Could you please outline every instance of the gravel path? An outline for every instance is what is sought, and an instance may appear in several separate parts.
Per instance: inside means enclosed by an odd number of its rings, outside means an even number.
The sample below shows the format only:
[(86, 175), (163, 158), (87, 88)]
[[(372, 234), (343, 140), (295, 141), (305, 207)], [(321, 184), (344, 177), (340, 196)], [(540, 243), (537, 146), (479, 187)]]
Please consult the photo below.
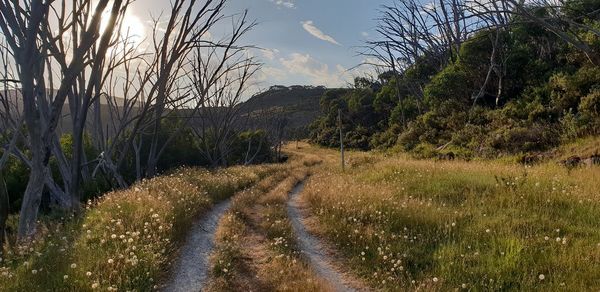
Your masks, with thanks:
[(329, 255), (325, 252), (326, 249), (319, 239), (308, 232), (303, 222), (304, 217), (300, 211), (299, 194), (304, 190), (304, 182), (300, 182), (291, 192), (291, 198), (288, 203), (287, 211), (293, 226), (301, 252), (308, 258), (313, 268), (319, 276), (328, 281), (336, 291), (358, 291), (352, 287), (343, 274), (336, 270), (332, 264), (332, 260)]
[(165, 286), (163, 291), (168, 292), (194, 292), (201, 291), (208, 276), (209, 262), (209, 258), (214, 247), (214, 236), (220, 219), (230, 206), (230, 200), (214, 205), (213, 209), (203, 216), (192, 226), (188, 236), (173, 267), (170, 279)]

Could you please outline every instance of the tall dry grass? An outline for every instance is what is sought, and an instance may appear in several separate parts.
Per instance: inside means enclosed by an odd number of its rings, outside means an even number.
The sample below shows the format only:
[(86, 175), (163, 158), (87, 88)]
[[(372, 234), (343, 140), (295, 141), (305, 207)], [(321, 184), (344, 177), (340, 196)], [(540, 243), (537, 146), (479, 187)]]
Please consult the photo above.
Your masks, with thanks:
[(581, 168), (570, 172), (553, 162), (529, 168), (502, 162), (448, 162), (418, 161), (402, 156), (387, 156), (375, 153), (349, 153), (349, 165), (346, 172), (340, 171), (337, 152), (306, 146), (302, 151), (323, 157), (325, 162), (310, 179), (303, 196), (318, 220), (318, 232), (336, 246), (352, 269), (378, 290), (415, 290), (438, 291), (457, 290), (584, 291), (600, 289), (600, 168)]

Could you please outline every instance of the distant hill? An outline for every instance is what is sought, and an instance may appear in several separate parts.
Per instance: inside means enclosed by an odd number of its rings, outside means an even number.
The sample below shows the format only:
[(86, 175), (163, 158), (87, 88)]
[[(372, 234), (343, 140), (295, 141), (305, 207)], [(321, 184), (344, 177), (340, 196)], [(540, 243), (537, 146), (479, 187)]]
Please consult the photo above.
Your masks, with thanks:
[[(109, 136), (113, 135), (114, 131), (112, 128), (112, 123), (107, 122), (121, 117), (111, 115), (109, 103), (116, 103), (117, 107), (121, 108), (125, 101), (123, 98), (115, 97), (117, 98), (111, 98), (110, 102), (103, 94), (100, 98), (100, 112), (103, 123), (103, 127)], [(2, 90), (0, 93), (8, 103), (0, 105), (0, 117), (7, 109), (9, 113), (21, 113), (23, 110), (23, 101), (21, 91), (16, 89), (12, 89), (8, 90)], [(61, 114), (61, 118), (59, 121), (57, 130), (60, 135), (72, 132), (72, 120), (70, 114), (69, 101), (68, 98), (63, 106)], [(91, 113), (91, 108), (88, 117), (88, 121), (92, 120)]]
[(304, 86), (297, 85), (288, 87), (284, 86), (273, 86), (268, 90), (262, 93), (256, 95), (241, 105), (242, 122), (245, 122), (248, 128), (269, 128), (273, 122), (282, 118), (286, 119), (287, 124), (286, 129), (294, 131), (304, 129), (320, 115), (320, 98), (328, 89), (324, 87)]
[[(288, 87), (284, 86), (272, 86), (266, 91), (256, 95), (245, 102), (239, 105), (239, 128), (244, 129), (257, 129), (261, 128), (269, 131), (273, 131), (276, 123), (284, 118), (286, 123), (285, 131), (288, 138), (292, 135), (296, 136), (297, 132), (305, 132), (306, 127), (320, 115), (320, 99), (327, 89), (326, 87), (303, 86), (296, 85)], [(112, 131), (108, 122), (106, 122), (116, 118), (109, 114), (108, 105), (106, 99), (101, 99), (101, 114), (104, 125), (102, 126), (109, 131), (109, 136), (112, 135)], [(59, 133), (67, 133), (71, 131), (71, 121), (69, 116), (68, 101), (64, 106), (62, 119), (59, 124)], [(7, 93), (11, 100), (12, 107), (10, 111), (22, 108), (22, 101), (19, 91), (13, 90)], [(121, 103), (121, 98), (116, 101)]]

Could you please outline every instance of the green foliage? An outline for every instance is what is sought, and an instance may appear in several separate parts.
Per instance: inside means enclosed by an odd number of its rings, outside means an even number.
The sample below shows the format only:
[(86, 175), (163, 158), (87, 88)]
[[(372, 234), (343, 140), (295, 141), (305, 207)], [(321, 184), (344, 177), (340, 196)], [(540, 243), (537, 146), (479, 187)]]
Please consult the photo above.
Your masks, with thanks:
[(459, 62), (448, 66), (434, 77), (425, 89), (425, 101), (431, 108), (440, 107), (443, 102), (450, 101), (454, 101), (464, 105), (469, 103), (472, 92), (472, 81), (469, 77), (469, 73), (463, 65)]
[[(397, 148), (412, 152), (419, 157), (433, 157), (441, 153), (435, 149), (452, 149), (467, 158), (473, 156), (496, 157), (503, 154), (511, 155), (523, 152), (545, 151), (565, 141), (600, 133), (600, 36), (575, 25), (569, 28), (576, 37), (587, 44), (594, 51), (585, 54), (561, 40), (558, 36), (536, 23), (515, 17), (507, 28), (500, 30), (483, 30), (473, 34), (461, 46), (457, 59), (443, 68), (436, 68), (426, 60), (420, 59), (396, 76), (393, 71), (380, 75), (381, 85), (377, 91), (361, 80), (357, 89), (332, 92), (322, 97), (321, 106), (324, 115), (311, 126), (313, 142), (330, 147), (338, 147), (337, 126), (337, 110), (341, 109), (344, 115), (343, 127), (349, 147), (358, 149)], [(600, 30), (599, 3), (591, 0), (569, 0), (564, 13), (576, 17), (578, 22)], [(532, 8), (531, 12), (542, 17), (550, 17), (544, 8)]]
[(551, 104), (558, 110), (564, 111), (573, 110), (577, 110), (581, 101), (582, 97), (590, 93), (592, 89), (600, 86), (600, 67), (595, 67), (588, 66), (583, 67), (573, 74), (569, 75), (564, 73), (559, 73), (552, 76), (549, 81), (549, 85), (551, 92)]
[(572, 0), (566, 1), (566, 5), (565, 11), (567, 16), (571, 18), (577, 19), (579, 21), (584, 22), (586, 18), (580, 16), (585, 16), (592, 17), (596, 19), (600, 18), (598, 15), (598, 11), (600, 11), (600, 2), (593, 0)]
[(544, 150), (553, 147), (557, 146), (560, 141), (559, 133), (552, 129), (539, 124), (533, 124), (526, 127), (514, 126), (510, 127), (508, 126), (499, 128), (492, 132), (491, 146), (496, 149), (510, 151), (510, 153), (528, 152)]
[(9, 198), (9, 209), (11, 213), (18, 211), (21, 205), (22, 199), (22, 194), (24, 193), (28, 180), (29, 170), (25, 164), (15, 158), (11, 157), (8, 162), (3, 171), (4, 177)]
[(352, 90), (339, 89), (327, 91), (321, 99), (321, 104), (323, 115), (310, 126), (312, 131), (311, 139), (320, 144), (330, 147), (340, 147), (338, 122), (340, 112), (345, 145), (349, 148), (361, 149), (365, 150), (370, 148), (370, 137), (379, 129), (378, 124), (381, 120), (379, 114), (376, 110), (374, 105), (375, 97), (371, 89), (358, 89)]
[(273, 161), (273, 154), (271, 150), (272, 143), (268, 139), (267, 133), (263, 130), (258, 130), (256, 131), (248, 131), (242, 132), (237, 136), (233, 146), (229, 160), (229, 165), (242, 164), (257, 164), (271, 162)]

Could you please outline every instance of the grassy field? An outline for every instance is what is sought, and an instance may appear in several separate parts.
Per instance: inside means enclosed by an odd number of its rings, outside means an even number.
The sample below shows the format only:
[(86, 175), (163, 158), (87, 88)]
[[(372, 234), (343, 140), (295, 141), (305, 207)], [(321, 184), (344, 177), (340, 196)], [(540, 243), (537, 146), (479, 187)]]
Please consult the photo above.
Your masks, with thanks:
[(93, 290), (116, 291), (145, 291), (156, 290), (169, 267), (178, 246), (191, 222), (210, 208), (213, 203), (224, 199), (270, 175), (277, 169), (273, 165), (251, 167), (238, 167), (211, 172), (203, 170), (184, 169), (170, 175), (143, 182), (129, 189), (105, 195), (98, 201), (89, 203), (83, 215), (77, 218), (44, 218), (35, 241), (27, 245), (13, 246), (6, 251), (5, 257), (0, 260), (0, 291), (89, 291)]
[(348, 153), (348, 168), (342, 173), (337, 152), (303, 145), (301, 150), (290, 148), (291, 152), (308, 153), (321, 157), (326, 163), (314, 169), (303, 196), (318, 224), (313, 229), (338, 249), (348, 266), (375, 289), (388, 290), (422, 290), (426, 291), (469, 290), (573, 291), (596, 290), (600, 288), (600, 174), (599, 168), (584, 168), (568, 171), (554, 162), (529, 168), (504, 162), (419, 161), (400, 155), (394, 156), (372, 153)]
[(292, 156), (287, 164), (231, 168), (215, 171), (185, 169), (170, 175), (143, 182), (129, 189), (108, 194), (98, 201), (88, 203), (85, 213), (76, 218), (43, 218), (37, 239), (26, 246), (11, 246), (0, 261), (0, 291), (88, 291), (98, 289), (112, 291), (150, 291), (159, 288), (190, 224), (217, 202), (233, 196), (231, 208), (221, 219), (216, 236), (216, 247), (211, 258), (210, 281), (206, 291), (332, 291), (325, 279), (320, 279), (299, 251), (286, 210), (289, 192), (299, 181), (308, 180), (300, 199), (308, 209), (307, 227), (335, 249), (337, 263), (374, 290), (391, 291), (444, 291), (453, 290), (476, 291), (583, 291), (600, 289), (600, 169), (583, 167), (569, 171), (555, 162), (529, 167), (505, 161), (445, 161), (415, 160), (401, 154), (348, 152), (346, 170), (342, 172), (337, 151), (301, 144), (299, 149), (291, 145), (285, 150)]

